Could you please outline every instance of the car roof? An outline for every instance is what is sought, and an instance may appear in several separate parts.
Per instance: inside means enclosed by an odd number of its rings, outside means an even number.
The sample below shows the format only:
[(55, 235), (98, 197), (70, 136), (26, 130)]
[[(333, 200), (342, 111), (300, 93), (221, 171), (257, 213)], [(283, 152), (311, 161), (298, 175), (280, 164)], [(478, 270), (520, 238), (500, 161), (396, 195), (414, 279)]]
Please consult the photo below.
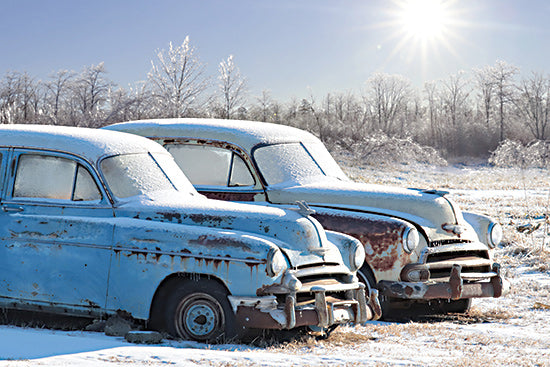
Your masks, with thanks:
[(60, 126), (23, 124), (21, 125), (0, 125), (0, 147), (13, 147), (54, 150), (75, 154), (95, 163), (100, 158), (107, 155), (113, 155), (125, 153), (161, 152), (165, 151), (160, 145), (152, 141), (135, 135), (118, 132), (86, 128)]
[(178, 118), (176, 119), (153, 119), (125, 122), (104, 127), (103, 129), (122, 131), (148, 137), (164, 137), (176, 138), (181, 137), (201, 139), (223, 140), (235, 144), (248, 151), (258, 144), (274, 144), (288, 142), (319, 142), (317, 138), (309, 132), (285, 125), (252, 121), (197, 118)]

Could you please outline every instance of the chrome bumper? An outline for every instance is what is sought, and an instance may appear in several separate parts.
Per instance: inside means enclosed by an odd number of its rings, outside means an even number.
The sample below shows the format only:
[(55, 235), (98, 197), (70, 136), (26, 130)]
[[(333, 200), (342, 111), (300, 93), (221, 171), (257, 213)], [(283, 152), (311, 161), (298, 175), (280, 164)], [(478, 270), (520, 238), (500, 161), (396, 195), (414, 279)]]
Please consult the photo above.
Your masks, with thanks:
[(326, 293), (331, 287), (316, 286), (311, 289), (315, 296), (314, 303), (305, 305), (296, 305), (296, 293), (291, 293), (286, 295), (284, 304), (280, 305), (275, 296), (247, 297), (228, 296), (238, 322), (244, 327), (266, 329), (290, 329), (301, 326), (316, 326), (324, 328), (334, 325), (349, 323), (362, 323), (368, 320), (375, 320), (381, 318), (381, 310), (377, 290), (372, 290), (367, 301), (364, 284), (358, 284), (359, 288), (347, 290), (348, 299), (335, 302), (327, 302)]
[(461, 265), (453, 265), (448, 282), (416, 282), (380, 281), (377, 287), (382, 295), (387, 297), (405, 299), (427, 300), (434, 299), (447, 299), (456, 300), (464, 298), (493, 297), (499, 297), (508, 293), (510, 286), (508, 281), (500, 275), (500, 264), (493, 264), (491, 277), (486, 281), (480, 281), (468, 282), (468, 274), (461, 274)]

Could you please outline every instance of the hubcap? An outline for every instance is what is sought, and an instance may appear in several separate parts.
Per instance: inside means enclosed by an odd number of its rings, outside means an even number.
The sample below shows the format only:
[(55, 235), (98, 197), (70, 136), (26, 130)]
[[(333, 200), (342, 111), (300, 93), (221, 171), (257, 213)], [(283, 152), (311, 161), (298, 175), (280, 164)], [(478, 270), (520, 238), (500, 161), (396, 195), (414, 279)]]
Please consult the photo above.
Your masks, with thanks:
[(203, 341), (217, 338), (223, 330), (225, 324), (225, 320), (222, 307), (214, 297), (204, 293), (194, 293), (182, 299), (176, 310), (175, 324), (177, 333), (181, 338)]
[(215, 329), (216, 325), (216, 315), (213, 309), (205, 305), (201, 304), (195, 304), (190, 307), (187, 311), (185, 316), (185, 322), (190, 332), (198, 336), (204, 336), (209, 334)]

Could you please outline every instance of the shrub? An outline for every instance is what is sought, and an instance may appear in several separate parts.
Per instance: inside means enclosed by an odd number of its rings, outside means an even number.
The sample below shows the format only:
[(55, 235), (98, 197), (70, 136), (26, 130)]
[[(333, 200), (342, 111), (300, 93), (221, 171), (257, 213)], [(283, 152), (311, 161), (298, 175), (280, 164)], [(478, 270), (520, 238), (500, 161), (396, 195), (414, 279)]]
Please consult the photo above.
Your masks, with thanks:
[(412, 140), (410, 137), (404, 138), (389, 137), (385, 134), (380, 132), (354, 141), (344, 141), (333, 150), (336, 156), (346, 156), (356, 162), (364, 165), (405, 164), (423, 164), (445, 166), (447, 163), (434, 148), (420, 145)]
[(504, 140), (492, 154), (488, 162), (494, 166), (501, 167), (539, 168), (550, 168), (550, 141), (537, 140), (524, 145), (520, 142), (509, 140)]

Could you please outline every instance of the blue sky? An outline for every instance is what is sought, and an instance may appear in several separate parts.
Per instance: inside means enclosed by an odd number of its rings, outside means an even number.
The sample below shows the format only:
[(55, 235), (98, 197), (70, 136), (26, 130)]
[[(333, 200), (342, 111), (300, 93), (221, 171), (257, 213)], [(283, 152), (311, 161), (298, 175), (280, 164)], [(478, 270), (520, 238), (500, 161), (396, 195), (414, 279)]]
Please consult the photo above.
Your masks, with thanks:
[(399, 21), (407, 0), (179, 0), (95, 0), (0, 0), (0, 77), (9, 71), (25, 71), (38, 79), (46, 79), (52, 72), (63, 69), (79, 71), (85, 66), (104, 62), (110, 79), (123, 86), (145, 79), (157, 50), (167, 48), (169, 43), (180, 44), (188, 35), (202, 62), (206, 64), (208, 74), (216, 77), (218, 64), (232, 54), (243, 75), (247, 77), (251, 96), (259, 95), (266, 88), (275, 98), (284, 101), (294, 97), (322, 96), (330, 92), (360, 91), (374, 72), (400, 74), (410, 79), (419, 88), (427, 81), (443, 79), (459, 71), (491, 65), (498, 60), (504, 60), (519, 67), (523, 76), (533, 71), (550, 73), (550, 2), (523, 0), (440, 0), (448, 14), (446, 30), (439, 38), (425, 41), (425, 52)]

